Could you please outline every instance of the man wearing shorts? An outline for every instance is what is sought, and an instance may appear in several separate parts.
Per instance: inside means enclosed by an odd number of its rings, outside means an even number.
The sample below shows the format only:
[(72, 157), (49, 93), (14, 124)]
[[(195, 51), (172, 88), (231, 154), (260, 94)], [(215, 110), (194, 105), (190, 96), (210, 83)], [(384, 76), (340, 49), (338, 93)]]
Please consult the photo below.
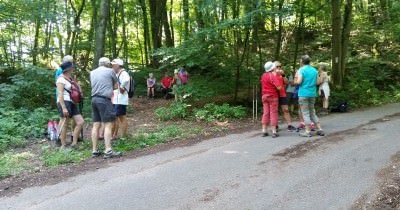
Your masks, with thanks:
[(112, 100), (116, 114), (116, 119), (114, 124), (113, 135), (113, 139), (118, 139), (118, 132), (120, 126), (122, 130), (122, 137), (126, 137), (127, 133), (127, 127), (128, 125), (126, 115), (127, 107), (129, 100), (128, 92), (130, 87), (130, 77), (127, 71), (123, 69), (123, 61), (118, 58), (111, 61), (112, 68), (117, 76), (117, 80), (118, 80), (116, 89), (114, 89), (113, 96)]
[(99, 130), (102, 122), (104, 125), (104, 135), (105, 145), (104, 158), (108, 158), (117, 157), (121, 156), (121, 153), (113, 151), (111, 146), (112, 132), (113, 123), (116, 118), (115, 111), (111, 99), (113, 92), (113, 88), (117, 83), (117, 78), (115, 73), (112, 69), (108, 67), (110, 64), (110, 59), (103, 57), (99, 59), (99, 67), (94, 70), (90, 71), (90, 77), (92, 92), (91, 90), (92, 102), (92, 118), (93, 122), (92, 137), (92, 156), (97, 157), (102, 154), (98, 151), (98, 146)]

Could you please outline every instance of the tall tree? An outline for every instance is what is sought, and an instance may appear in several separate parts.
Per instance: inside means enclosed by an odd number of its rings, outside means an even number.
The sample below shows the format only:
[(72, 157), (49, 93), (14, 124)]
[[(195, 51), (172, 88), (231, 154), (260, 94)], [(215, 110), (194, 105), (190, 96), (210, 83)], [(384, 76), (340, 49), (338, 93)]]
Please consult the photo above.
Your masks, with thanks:
[(342, 33), (341, 28), (341, 16), (340, 11), (341, 5), (340, 0), (332, 0), (332, 54), (332, 70), (333, 82), (338, 85), (341, 85), (342, 83), (341, 54), (342, 53), (341, 44)]
[(150, 39), (149, 27), (148, 18), (147, 8), (146, 4), (146, 0), (139, 0), (143, 18), (144, 42), (144, 47), (145, 61), (146, 65), (149, 65), (149, 52), (151, 52)]
[(182, 0), (183, 17), (184, 21), (184, 33), (183, 31), (184, 36), (183, 36), (185, 41), (186, 40), (187, 40), (189, 36), (189, 5), (188, 0)]
[(105, 40), (106, 30), (108, 19), (110, 12), (110, 0), (101, 0), (100, 3), (100, 9), (98, 22), (96, 27), (95, 42), (95, 51), (93, 63), (93, 69), (98, 67), (98, 61), (103, 55), (104, 57), (105, 45)]

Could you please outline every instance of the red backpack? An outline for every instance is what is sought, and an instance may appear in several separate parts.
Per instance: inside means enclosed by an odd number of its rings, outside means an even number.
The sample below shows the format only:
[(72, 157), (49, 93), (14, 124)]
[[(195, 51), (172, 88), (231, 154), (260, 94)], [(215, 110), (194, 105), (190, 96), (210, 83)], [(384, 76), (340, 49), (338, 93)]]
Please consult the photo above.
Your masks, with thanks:
[(63, 76), (67, 81), (71, 83), (71, 88), (72, 89), (68, 90), (64, 88), (70, 95), (70, 97), (73, 103), (76, 104), (80, 103), (83, 99), (83, 95), (82, 90), (80, 86), (76, 80), (65, 78), (67, 77)]

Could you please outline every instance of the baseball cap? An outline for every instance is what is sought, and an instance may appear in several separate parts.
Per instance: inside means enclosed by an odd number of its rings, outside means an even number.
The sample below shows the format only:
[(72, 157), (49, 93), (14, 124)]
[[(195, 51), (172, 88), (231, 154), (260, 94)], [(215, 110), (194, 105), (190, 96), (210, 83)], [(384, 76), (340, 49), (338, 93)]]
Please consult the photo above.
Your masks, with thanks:
[(113, 62), (112, 60), (111, 64), (115, 64), (120, 66), (124, 66), (122, 65), (124, 64), (122, 59), (116, 58), (117, 59), (113, 59)]

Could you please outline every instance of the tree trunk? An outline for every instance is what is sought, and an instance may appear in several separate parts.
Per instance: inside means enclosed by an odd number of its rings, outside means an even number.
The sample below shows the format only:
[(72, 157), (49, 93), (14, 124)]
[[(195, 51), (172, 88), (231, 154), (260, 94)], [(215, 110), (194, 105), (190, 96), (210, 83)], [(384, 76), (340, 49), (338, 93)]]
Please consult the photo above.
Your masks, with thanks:
[(334, 84), (341, 86), (342, 84), (342, 79), (341, 74), (342, 76), (341, 63), (341, 40), (342, 36), (341, 31), (341, 25), (340, 4), (340, 0), (332, 0), (332, 72), (333, 80)]
[(123, 0), (119, 0), (120, 2), (121, 13), (122, 27), (122, 39), (123, 53), (123, 57), (126, 62), (128, 61), (128, 43), (127, 36), (126, 23), (125, 18), (124, 5)]
[(299, 14), (300, 15), (298, 25), (295, 32), (296, 33), (295, 42), (295, 47), (293, 65), (293, 69), (295, 70), (298, 63), (298, 55), (300, 40), (302, 36), (303, 38), (304, 24), (304, 16), (305, 4), (305, 0), (301, 0), (301, 6)]
[(175, 43), (174, 29), (173, 18), (173, 0), (171, 0), (170, 3), (169, 17), (170, 29), (172, 37), (172, 43)]
[(276, 43), (274, 56), (274, 60), (280, 60), (280, 52), (282, 44), (282, 40), (283, 26), (283, 20), (282, 16), (284, 0), (279, 0), (278, 5), (279, 18), (278, 23), (278, 31), (276, 39)]
[(139, 0), (140, 2), (143, 17), (143, 21), (144, 39), (144, 47), (145, 61), (146, 65), (149, 65), (149, 52), (151, 51), (150, 42), (150, 38), (149, 27), (147, 9), (146, 4), (146, 0)]
[(169, 24), (168, 19), (168, 14), (166, 4), (166, 0), (161, 6), (161, 15), (162, 19), (161, 19), (164, 30), (166, 41), (165, 43), (167, 47), (174, 47), (174, 45), (173, 41)]
[[(166, 1), (167, 0), (150, 0), (150, 10), (151, 26), (151, 30), (153, 47), (153, 51), (154, 51), (158, 49), (162, 46), (162, 34), (161, 25), (162, 27), (161, 21), (162, 5), (165, 5)], [(157, 60), (153, 55), (151, 61), (153, 62), (151, 62), (154, 67), (158, 67), (159, 64)]]
[(36, 19), (35, 32), (34, 45), (32, 51), (32, 61), (33, 65), (37, 65), (37, 58), (39, 50), (38, 48), (39, 42), (39, 38), (41, 23), (41, 17), (38, 17), (37, 21)]
[(109, 19), (109, 30), (111, 46), (111, 50), (112, 58), (114, 58), (118, 57), (117, 50), (117, 39), (118, 21), (118, 15), (117, 17), (118, 11), (118, 1), (114, 1), (116, 2), (112, 3), (112, 14), (113, 15), (109, 16), (113, 18)]
[(184, 40), (187, 40), (189, 36), (189, 5), (188, 0), (182, 0), (183, 13), (184, 23), (184, 34), (183, 32), (184, 36)]
[[(88, 35), (88, 41), (89, 43), (87, 48), (86, 49), (86, 54), (84, 55), (82, 71), (87, 71), (87, 68), (89, 64), (89, 58), (91, 51), (92, 53), (93, 39), (95, 28), (96, 23), (97, 25), (97, 13), (98, 9), (97, 4), (97, 0), (91, 0), (92, 10), (92, 16), (90, 24), (90, 27)], [(94, 61), (93, 62), (94, 64)]]
[(347, 58), (347, 54), (349, 42), (350, 33), (351, 29), (352, 11), (352, 0), (346, 0), (343, 22), (342, 39), (341, 58), (341, 78), (344, 78), (346, 72), (345, 70)]
[(104, 57), (105, 44), (105, 40), (106, 30), (108, 19), (110, 12), (110, 0), (101, 0), (100, 3), (100, 9), (98, 23), (96, 28), (95, 43), (95, 51), (93, 63), (93, 69), (98, 67), (98, 61), (103, 55)]

